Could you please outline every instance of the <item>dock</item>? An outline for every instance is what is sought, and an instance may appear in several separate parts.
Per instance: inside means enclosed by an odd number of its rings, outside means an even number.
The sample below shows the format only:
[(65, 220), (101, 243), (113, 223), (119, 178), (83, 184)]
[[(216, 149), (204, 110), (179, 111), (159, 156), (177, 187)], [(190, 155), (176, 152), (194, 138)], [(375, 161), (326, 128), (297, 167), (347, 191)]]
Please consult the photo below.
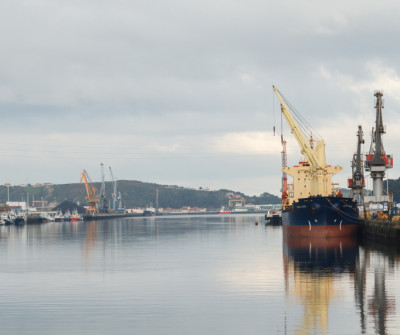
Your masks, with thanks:
[(376, 240), (382, 242), (396, 243), (400, 242), (400, 222), (395, 222), (385, 219), (363, 219), (360, 223), (361, 232), (364, 237)]
[(133, 213), (107, 213), (101, 214), (103, 213), (99, 213), (97, 214), (92, 215), (88, 214), (83, 216), (83, 220), (86, 221), (95, 221), (100, 220), (113, 219), (131, 217), (139, 217), (143, 216), (143, 214)]

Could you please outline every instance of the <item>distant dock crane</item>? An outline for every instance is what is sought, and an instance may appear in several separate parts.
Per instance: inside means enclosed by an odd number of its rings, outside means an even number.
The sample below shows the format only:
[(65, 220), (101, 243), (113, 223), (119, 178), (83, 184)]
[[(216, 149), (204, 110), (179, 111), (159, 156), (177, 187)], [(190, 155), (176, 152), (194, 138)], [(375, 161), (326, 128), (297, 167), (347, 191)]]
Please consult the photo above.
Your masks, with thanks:
[(114, 212), (117, 210), (117, 200), (118, 194), (117, 189), (118, 181), (113, 175), (111, 166), (109, 166), (110, 173), (113, 185), (112, 202), (112, 208)]
[(241, 206), (244, 207), (246, 202), (247, 201), (243, 198), (239, 199), (230, 199), (229, 202), (229, 207), (232, 208), (235, 206), (232, 204), (236, 203), (240, 203)]
[(81, 176), (80, 184), (85, 183), (86, 191), (87, 195), (86, 198), (88, 201), (89, 205), (86, 209), (87, 214), (94, 214), (98, 212), (98, 208), (99, 198), (97, 189), (93, 184), (86, 170), (83, 170)]
[(101, 168), (101, 187), (99, 195), (100, 199), (99, 204), (99, 210), (102, 212), (107, 212), (108, 210), (108, 206), (106, 196), (105, 180), (104, 171), (104, 164), (102, 163), (100, 164)]

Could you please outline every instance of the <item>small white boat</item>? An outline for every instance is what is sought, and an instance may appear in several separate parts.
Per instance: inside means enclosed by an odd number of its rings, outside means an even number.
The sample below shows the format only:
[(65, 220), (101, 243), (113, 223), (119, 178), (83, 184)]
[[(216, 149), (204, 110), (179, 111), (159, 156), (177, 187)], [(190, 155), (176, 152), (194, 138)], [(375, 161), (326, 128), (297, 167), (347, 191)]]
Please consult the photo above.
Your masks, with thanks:
[(13, 215), (12, 215), (10, 211), (6, 211), (8, 212), (2, 212), (0, 215), (0, 224), (5, 225), (9, 225), (14, 223)]

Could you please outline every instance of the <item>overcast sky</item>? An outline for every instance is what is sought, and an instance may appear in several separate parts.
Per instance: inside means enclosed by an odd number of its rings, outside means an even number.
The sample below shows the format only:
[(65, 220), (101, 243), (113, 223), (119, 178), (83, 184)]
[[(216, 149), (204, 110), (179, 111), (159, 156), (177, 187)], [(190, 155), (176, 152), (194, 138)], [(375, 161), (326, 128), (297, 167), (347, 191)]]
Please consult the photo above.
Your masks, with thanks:
[[(205, 0), (201, 1), (179, 0), (170, 1), (136, 0), (3, 0), (0, 4), (0, 72), (1, 154), (0, 183), (64, 183), (79, 182), (82, 169), (86, 169), (94, 182), (100, 180), (100, 162), (111, 167), (116, 178), (194, 187), (227, 188), (258, 195), (266, 191), (279, 195), (281, 173), (280, 116), (279, 105), (272, 93), (272, 84), (276, 85), (326, 141), (327, 162), (332, 165), (341, 165), (345, 168), (334, 180), (344, 186), (351, 173), (350, 161), (356, 148), (357, 124), (363, 124), (366, 141), (364, 152), (369, 150), (371, 129), (374, 123), (374, 89), (384, 90), (385, 108), (383, 118), (388, 130), (383, 140), (386, 151), (394, 155), (395, 168), (388, 173), (391, 178), (399, 178), (400, 138), (400, 26), (400, 5), (395, 1), (333, 1)], [(296, 163), (300, 157), (298, 146), (285, 123), (283, 133), (288, 142), (289, 165)], [(272, 131), (274, 124), (278, 131), (274, 138)]]

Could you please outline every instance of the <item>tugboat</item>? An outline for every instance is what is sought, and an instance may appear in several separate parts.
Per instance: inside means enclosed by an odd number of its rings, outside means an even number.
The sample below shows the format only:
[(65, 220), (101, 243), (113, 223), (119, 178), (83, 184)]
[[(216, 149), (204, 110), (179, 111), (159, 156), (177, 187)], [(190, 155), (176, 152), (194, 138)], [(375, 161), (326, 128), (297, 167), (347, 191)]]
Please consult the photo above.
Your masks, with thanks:
[(228, 210), (224, 208), (226, 207), (221, 207), (220, 212), (219, 210), (219, 214), (231, 214), (231, 212), (228, 208)]
[(298, 166), (287, 167), (285, 146), (286, 142), (281, 139), (284, 148), (282, 154), (282, 172), (293, 177), (293, 185), (283, 181), (282, 194), (282, 222), (284, 234), (300, 237), (328, 237), (353, 236), (357, 234), (359, 219), (357, 203), (351, 198), (343, 197), (342, 192), (332, 184), (332, 176), (341, 171), (343, 167), (327, 165), (325, 157), (325, 143), (322, 138), (314, 139), (310, 130), (303, 133), (309, 126), (299, 114), (294, 108), (289, 109), (289, 105), (278, 90), (272, 86), (281, 104), (281, 111), (298, 143), (305, 158), (300, 161)]

